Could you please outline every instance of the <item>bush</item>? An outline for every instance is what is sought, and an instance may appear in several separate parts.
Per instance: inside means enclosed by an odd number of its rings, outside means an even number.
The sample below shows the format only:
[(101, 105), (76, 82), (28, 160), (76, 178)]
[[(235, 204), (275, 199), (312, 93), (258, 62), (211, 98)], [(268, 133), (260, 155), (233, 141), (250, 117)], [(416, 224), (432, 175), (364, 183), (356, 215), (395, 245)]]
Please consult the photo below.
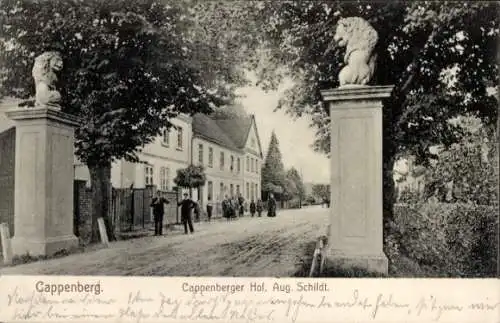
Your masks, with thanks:
[(496, 275), (498, 242), (498, 211), (495, 207), (466, 204), (427, 203), (416, 205), (409, 205), (399, 204), (394, 206), (394, 226), (385, 240), (385, 250), (389, 258), (393, 261), (401, 257), (405, 257), (421, 266), (423, 271), (434, 272), (437, 276), (460, 277), (491, 277)]
[(304, 204), (314, 205), (316, 202), (315, 198), (312, 196), (307, 196), (304, 202), (306, 203)]
[(291, 201), (287, 201), (286, 205), (288, 209), (295, 209), (300, 208), (301, 204), (299, 200), (289, 200)]
[(400, 203), (407, 203), (409, 204), (418, 203), (420, 199), (419, 193), (411, 190), (407, 188), (405, 188), (401, 193), (401, 194), (398, 199)]

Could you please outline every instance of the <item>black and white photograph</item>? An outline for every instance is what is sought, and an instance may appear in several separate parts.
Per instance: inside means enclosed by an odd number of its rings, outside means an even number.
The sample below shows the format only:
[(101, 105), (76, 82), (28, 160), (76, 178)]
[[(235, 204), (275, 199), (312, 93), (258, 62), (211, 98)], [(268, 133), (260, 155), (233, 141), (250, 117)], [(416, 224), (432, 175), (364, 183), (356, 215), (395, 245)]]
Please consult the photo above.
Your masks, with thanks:
[(370, 1), (88, 0), (2, 0), (0, 10), (0, 275), (15, 275), (334, 278), (494, 278), (499, 274), (499, 206), (498, 103), (500, 15), (498, 2)]

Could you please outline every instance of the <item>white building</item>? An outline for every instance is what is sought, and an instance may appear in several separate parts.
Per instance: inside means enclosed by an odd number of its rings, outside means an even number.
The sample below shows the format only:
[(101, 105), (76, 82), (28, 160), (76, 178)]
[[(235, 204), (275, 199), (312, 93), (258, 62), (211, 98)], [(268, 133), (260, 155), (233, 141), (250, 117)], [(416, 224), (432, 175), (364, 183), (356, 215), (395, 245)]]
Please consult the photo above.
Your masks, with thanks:
[[(112, 164), (111, 175), (111, 182), (114, 188), (124, 188), (132, 185), (136, 188), (143, 188), (147, 185), (155, 185), (161, 190), (167, 191), (171, 190), (175, 185), (173, 181), (176, 175), (176, 171), (189, 165), (191, 159), (192, 117), (181, 115), (170, 122), (176, 127), (166, 131), (151, 143), (142, 148), (142, 151), (138, 154), (140, 163), (132, 163), (124, 160), (120, 160)], [(87, 167), (76, 160), (75, 167), (75, 179), (89, 180), (90, 178)]]
[[(225, 195), (234, 196), (241, 194), (247, 201), (261, 199), (261, 170), (263, 159), (261, 143), (255, 119), (253, 115), (208, 116), (203, 114), (196, 114), (193, 117), (181, 115), (170, 121), (174, 126), (142, 149), (138, 154), (140, 163), (133, 163), (122, 160), (117, 161), (112, 164), (111, 175), (111, 182), (114, 188), (126, 188), (132, 186), (136, 188), (142, 188), (148, 185), (154, 185), (164, 191), (171, 191), (175, 185), (174, 180), (178, 169), (186, 168), (189, 164), (204, 165), (207, 181), (205, 185), (195, 192), (193, 197), (205, 204), (209, 197), (214, 201), (220, 201)], [(5, 116), (4, 112), (17, 106), (21, 100), (13, 99), (5, 99), (0, 105), (0, 132), (14, 126), (13, 122)], [(75, 157), (75, 179), (84, 180), (90, 185), (90, 175), (87, 167)]]
[(240, 194), (248, 201), (253, 199), (257, 201), (261, 196), (261, 181), (262, 149), (254, 116), (225, 119), (217, 119), (201, 114), (196, 114), (193, 118), (193, 164), (204, 165), (207, 178), (207, 184), (199, 190), (197, 195), (204, 204), (209, 198), (213, 201), (220, 201), (226, 196), (236, 196)]
[[(204, 206), (209, 198), (213, 201), (221, 201), (225, 195), (232, 196), (242, 195), (246, 200), (257, 199), (261, 197), (261, 180), (262, 150), (254, 116), (223, 119), (218, 119), (202, 114), (196, 114), (192, 117), (181, 115), (171, 121), (174, 127), (164, 133), (142, 149), (138, 154), (140, 163), (132, 163), (122, 160), (113, 163), (111, 173), (111, 181), (114, 188), (123, 188), (127, 187), (142, 188), (148, 185), (154, 185), (164, 191), (171, 191), (175, 185), (174, 180), (178, 169), (186, 168), (189, 164), (204, 165), (207, 180), (204, 186), (194, 191), (193, 198), (201, 201)], [(89, 181), (90, 177), (87, 167), (75, 159), (75, 179), (85, 180)]]

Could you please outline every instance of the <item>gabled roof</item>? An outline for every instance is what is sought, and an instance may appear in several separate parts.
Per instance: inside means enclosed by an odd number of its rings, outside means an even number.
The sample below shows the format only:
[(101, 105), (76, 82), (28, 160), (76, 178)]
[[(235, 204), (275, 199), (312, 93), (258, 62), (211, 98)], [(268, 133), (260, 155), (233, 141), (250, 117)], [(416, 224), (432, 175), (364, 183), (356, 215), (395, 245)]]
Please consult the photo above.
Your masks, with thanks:
[[(247, 142), (249, 134), (253, 126), (256, 127), (254, 115), (246, 116), (216, 117), (198, 113), (193, 116), (193, 135), (215, 143), (232, 150), (243, 152)], [(260, 147), (260, 139), (257, 132), (257, 138), (259, 142), (259, 149)]]
[[(262, 149), (260, 137), (258, 132), (257, 125), (255, 118), (255, 115), (251, 115), (251, 119), (252, 119), (251, 125), (253, 124), (254, 129), (255, 127), (255, 134), (257, 138), (257, 142), (259, 151), (260, 158), (263, 158), (263, 151)], [(247, 134), (247, 138), (246, 141), (248, 139), (248, 135), (250, 131), (251, 127), (250, 125), (250, 128)]]
[(249, 117), (246, 118), (219, 119), (216, 120), (216, 122), (219, 126), (229, 137), (233, 142), (239, 149), (244, 149), (250, 129), (252, 125), (252, 119)]
[(239, 151), (240, 149), (219, 125), (216, 121), (209, 116), (201, 113), (198, 113), (193, 116), (193, 121), (192, 125), (193, 131), (193, 135), (215, 143), (229, 149)]

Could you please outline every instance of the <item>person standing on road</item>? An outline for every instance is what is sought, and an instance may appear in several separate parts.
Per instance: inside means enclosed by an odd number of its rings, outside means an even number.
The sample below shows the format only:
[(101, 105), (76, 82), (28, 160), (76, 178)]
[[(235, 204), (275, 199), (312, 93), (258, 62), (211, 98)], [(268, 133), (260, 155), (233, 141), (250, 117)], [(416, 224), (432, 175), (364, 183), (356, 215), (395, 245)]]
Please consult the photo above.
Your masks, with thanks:
[(165, 204), (169, 204), (169, 201), (161, 196), (161, 192), (157, 190), (156, 195), (157, 196), (153, 198), (150, 206), (153, 208), (154, 223), (155, 229), (155, 236), (161, 236), (162, 234), (163, 229), (164, 207)]
[(251, 218), (252, 216), (253, 218), (256, 211), (256, 205), (253, 199), (252, 199), (250, 203), (249, 209), (251, 214)]
[(208, 222), (212, 221), (211, 220), (213, 207), (211, 200), (211, 197), (208, 197), (207, 206), (206, 205), (207, 211)]
[(231, 206), (230, 201), (227, 194), (222, 202), (222, 207), (223, 215), (227, 220), (228, 222), (230, 219), (230, 212)]
[(231, 220), (233, 220), (235, 219), (237, 215), (238, 205), (237, 199), (235, 197), (231, 197), (229, 201), (230, 205), (230, 209), (231, 211), (230, 216)]
[(243, 197), (240, 192), (237, 201), (238, 199), (239, 211), (239, 215), (240, 217), (244, 216), (244, 203), (245, 201)]
[(191, 214), (191, 209), (195, 208), (195, 202), (193, 201), (189, 198), (187, 193), (184, 193), (184, 199), (177, 204), (181, 207), (181, 220), (184, 226), (185, 234), (188, 234), (188, 227), (189, 225), (189, 230), (192, 234), (194, 231), (193, 224)]
[(201, 212), (200, 201), (194, 201), (195, 204), (194, 209), (195, 218), (195, 222), (200, 222), (200, 216)]
[(263, 210), (263, 204), (261, 199), (258, 199), (257, 203), (256, 208), (258, 215), (258, 217), (261, 217), (261, 214)]
[(275, 217), (276, 215), (276, 201), (273, 194), (271, 194), (269, 195), (268, 204), (268, 212), (267, 216), (270, 217)]

